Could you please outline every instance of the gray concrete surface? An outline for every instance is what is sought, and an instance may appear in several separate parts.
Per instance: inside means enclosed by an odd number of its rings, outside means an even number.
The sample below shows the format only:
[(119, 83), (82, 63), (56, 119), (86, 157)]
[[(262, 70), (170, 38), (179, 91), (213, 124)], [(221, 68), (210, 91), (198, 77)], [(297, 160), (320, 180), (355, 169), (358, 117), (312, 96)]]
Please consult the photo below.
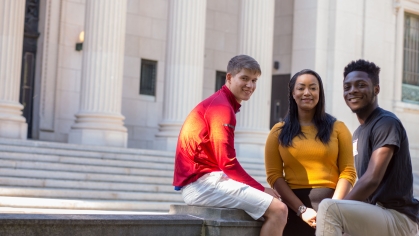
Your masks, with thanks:
[(0, 214), (0, 235), (27, 236), (109, 236), (135, 236), (139, 235), (156, 236), (166, 235), (171, 236), (180, 236), (178, 235), (192, 236), (201, 235), (202, 225), (203, 220), (196, 217), (185, 215), (89, 215), (85, 214), (81, 215), (65, 214)]
[(256, 236), (260, 234), (260, 230), (263, 223), (263, 219), (257, 221), (250, 217), (247, 213), (242, 210), (236, 209), (221, 208), (203, 207), (198, 206), (176, 205), (171, 205), (170, 208), (169, 214), (174, 214), (189, 215), (198, 217), (204, 220), (204, 230), (205, 236), (217, 236), (221, 235), (228, 236)]

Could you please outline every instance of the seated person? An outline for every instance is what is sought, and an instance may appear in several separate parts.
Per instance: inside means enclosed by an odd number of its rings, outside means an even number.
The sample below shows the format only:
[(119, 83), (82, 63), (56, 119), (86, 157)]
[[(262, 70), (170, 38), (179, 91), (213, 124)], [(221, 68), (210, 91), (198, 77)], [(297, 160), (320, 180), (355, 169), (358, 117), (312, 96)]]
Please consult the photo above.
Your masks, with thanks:
[(356, 174), (352, 152), (351, 134), (346, 125), (325, 112), (325, 99), (323, 86), (321, 78), (316, 72), (307, 69), (294, 74), (289, 83), (289, 109), (284, 121), (277, 124), (272, 128), (267, 140), (265, 148), (265, 163), (268, 183), (276, 189), (289, 209), (288, 221), (284, 231), (284, 235), (295, 236), (315, 236), (316, 214), (320, 201), (326, 198), (342, 199), (350, 190), (356, 179)]
[(418, 235), (418, 224), (419, 202), (413, 196), (413, 180), (411, 160), (408, 139), (406, 132), (401, 122), (394, 114), (379, 107), (377, 95), (380, 91), (379, 80), (380, 68), (373, 63), (363, 60), (350, 62), (345, 68), (343, 86), (345, 102), (356, 115), (360, 124), (353, 136), (353, 144), (356, 168), (359, 179), (350, 193), (342, 200), (325, 199), (320, 204), (317, 219), (317, 227), (316, 236), (333, 236), (342, 235), (342, 232), (354, 236), (362, 235), (371, 236), (411, 236)]
[(257, 219), (263, 216), (265, 220), (260, 235), (281, 235), (286, 222), (287, 210), (286, 206), (280, 201), (278, 193), (273, 189), (265, 188), (255, 180), (245, 171), (237, 160), (234, 145), (234, 132), (236, 124), (236, 119), (235, 115), (239, 110), (241, 102), (249, 100), (256, 88), (256, 83), (261, 74), (260, 66), (252, 57), (245, 55), (239, 55), (232, 58), (229, 62), (227, 68), (226, 83), (221, 89), (197, 105), (187, 117), (181, 129), (177, 144), (173, 185), (176, 190), (181, 190), (184, 201), (189, 205), (232, 208), (242, 209), (248, 213), (252, 218)]

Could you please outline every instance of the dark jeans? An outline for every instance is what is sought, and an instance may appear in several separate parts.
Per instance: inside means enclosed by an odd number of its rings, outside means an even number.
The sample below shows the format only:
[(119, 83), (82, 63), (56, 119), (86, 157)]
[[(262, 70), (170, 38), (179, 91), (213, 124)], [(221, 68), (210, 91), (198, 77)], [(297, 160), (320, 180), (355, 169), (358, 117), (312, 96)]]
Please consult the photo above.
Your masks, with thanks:
[[(311, 188), (309, 189), (293, 189), (294, 194), (303, 202), (303, 204), (309, 208), (313, 208), (317, 213), (319, 203), (324, 199), (333, 197), (334, 189), (326, 188)], [(298, 216), (296, 214), (292, 209), (288, 207), (288, 220), (283, 233), (284, 236), (315, 236), (315, 229), (311, 227)]]

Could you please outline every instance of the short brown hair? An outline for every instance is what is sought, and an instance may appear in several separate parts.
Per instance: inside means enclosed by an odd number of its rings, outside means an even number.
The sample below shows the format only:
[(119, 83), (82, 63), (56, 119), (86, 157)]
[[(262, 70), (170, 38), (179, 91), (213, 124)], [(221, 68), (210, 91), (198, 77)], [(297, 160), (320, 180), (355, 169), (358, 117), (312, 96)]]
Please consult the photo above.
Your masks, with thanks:
[(229, 73), (234, 76), (239, 73), (242, 69), (246, 69), (255, 74), (261, 75), (261, 71), (259, 63), (253, 58), (247, 55), (238, 55), (230, 59), (230, 60), (227, 67), (227, 73)]

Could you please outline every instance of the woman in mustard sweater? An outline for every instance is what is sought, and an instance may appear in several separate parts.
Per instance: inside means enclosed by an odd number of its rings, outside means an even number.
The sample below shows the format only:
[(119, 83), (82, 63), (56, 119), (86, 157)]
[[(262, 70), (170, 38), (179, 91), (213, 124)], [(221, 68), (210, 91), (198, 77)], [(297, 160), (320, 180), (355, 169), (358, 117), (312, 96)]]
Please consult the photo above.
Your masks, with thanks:
[(267, 140), (265, 150), (265, 164), (268, 183), (280, 194), (283, 201), (289, 207), (288, 221), (284, 231), (284, 236), (288, 235), (293, 236), (315, 235), (315, 223), (317, 207), (321, 200), (328, 198), (342, 199), (350, 190), (354, 184), (356, 179), (352, 149), (352, 136), (345, 124), (325, 112), (325, 99), (323, 86), (320, 76), (312, 70), (302, 70), (294, 75), (289, 82), (289, 110), (283, 122), (278, 123), (272, 128)]

